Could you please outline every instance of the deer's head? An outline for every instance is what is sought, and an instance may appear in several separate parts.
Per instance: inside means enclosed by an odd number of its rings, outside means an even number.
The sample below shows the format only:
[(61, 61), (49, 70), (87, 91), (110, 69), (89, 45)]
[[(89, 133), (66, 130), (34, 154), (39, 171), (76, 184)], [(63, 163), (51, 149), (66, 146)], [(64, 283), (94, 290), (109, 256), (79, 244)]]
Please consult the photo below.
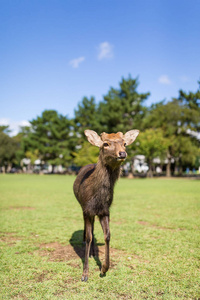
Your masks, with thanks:
[(101, 157), (107, 165), (114, 166), (121, 164), (126, 158), (127, 156), (126, 150), (126, 146), (132, 144), (138, 135), (139, 134), (139, 130), (131, 130), (127, 132), (124, 134), (121, 132), (108, 134), (104, 132), (99, 136), (95, 131), (91, 130), (85, 130), (85, 134), (88, 140), (91, 144), (96, 146), (100, 148), (100, 155)]

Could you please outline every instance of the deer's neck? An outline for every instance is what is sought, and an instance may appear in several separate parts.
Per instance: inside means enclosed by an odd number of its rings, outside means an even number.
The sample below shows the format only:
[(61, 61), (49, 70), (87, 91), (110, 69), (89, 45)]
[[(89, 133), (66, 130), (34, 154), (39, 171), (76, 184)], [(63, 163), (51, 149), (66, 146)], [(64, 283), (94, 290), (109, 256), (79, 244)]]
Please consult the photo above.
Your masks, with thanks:
[(98, 161), (96, 167), (94, 174), (95, 185), (99, 183), (99, 185), (107, 186), (109, 188), (113, 189), (115, 183), (119, 177), (120, 173), (120, 165), (119, 165), (114, 168), (107, 165), (105, 163), (100, 156)]

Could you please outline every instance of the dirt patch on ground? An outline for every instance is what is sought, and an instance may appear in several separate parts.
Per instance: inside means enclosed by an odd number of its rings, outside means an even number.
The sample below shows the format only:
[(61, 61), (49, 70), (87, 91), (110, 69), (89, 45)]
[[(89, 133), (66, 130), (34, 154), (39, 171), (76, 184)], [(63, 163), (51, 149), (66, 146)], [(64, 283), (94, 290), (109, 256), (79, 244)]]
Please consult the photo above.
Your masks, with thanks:
[[(85, 247), (68, 245), (63, 245), (57, 242), (52, 242), (54, 243), (45, 244), (41, 244), (40, 246), (40, 250), (38, 250), (39, 255), (44, 256), (48, 256), (49, 261), (68, 261), (80, 259), (84, 259), (85, 251)], [(103, 260), (105, 256), (105, 247), (104, 245), (102, 246), (96, 246), (95, 249), (95, 257), (97, 257), (101, 260)], [(117, 259), (124, 255), (124, 251), (112, 248), (110, 248), (110, 254), (112, 259)], [(75, 265), (79, 266), (78, 264)]]
[(48, 280), (52, 277), (52, 273), (47, 270), (45, 270), (40, 273), (35, 274), (35, 278), (36, 282), (42, 282), (46, 280)]
[[(45, 244), (41, 244), (40, 247), (39, 254), (42, 256), (48, 256), (48, 259), (51, 261), (67, 261), (71, 260), (76, 259), (79, 257), (84, 257), (84, 248), (81, 248), (77, 247), (75, 252), (74, 248), (70, 245), (63, 245), (57, 242), (52, 242), (54, 243)], [(78, 254), (77, 252), (78, 250)]]
[(111, 222), (117, 225), (125, 224), (126, 222), (126, 220), (124, 219), (119, 219), (116, 221), (114, 220)]
[(34, 210), (35, 208), (34, 207), (24, 206), (10, 206), (9, 209), (14, 210)]
[(176, 228), (176, 229), (168, 227), (159, 226), (155, 224), (150, 224), (149, 222), (143, 221), (137, 221), (138, 224), (145, 226), (154, 228), (158, 229), (165, 230), (177, 231), (184, 230), (183, 228)]
[(14, 233), (3, 233), (0, 237), (0, 242), (3, 242), (9, 245), (10, 246), (14, 245), (17, 242), (22, 240), (22, 238), (20, 237), (15, 236)]
[(25, 295), (20, 293), (21, 294), (19, 294), (12, 299), (21, 299), (28, 300), (28, 299)]

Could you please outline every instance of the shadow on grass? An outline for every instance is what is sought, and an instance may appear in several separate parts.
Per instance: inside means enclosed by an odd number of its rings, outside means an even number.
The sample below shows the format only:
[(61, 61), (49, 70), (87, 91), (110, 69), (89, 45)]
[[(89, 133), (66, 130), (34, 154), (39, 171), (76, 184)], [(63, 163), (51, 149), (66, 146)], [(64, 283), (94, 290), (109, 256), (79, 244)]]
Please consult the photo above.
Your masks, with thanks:
[[(83, 230), (78, 230), (73, 233), (69, 241), (71, 245), (74, 249), (74, 250), (81, 259), (82, 260), (82, 264), (84, 264), (85, 258), (85, 244), (83, 241)], [(101, 243), (98, 243), (94, 235), (94, 255), (91, 256), (93, 256), (96, 263), (100, 270), (101, 270), (101, 263), (99, 257), (99, 250), (98, 246), (105, 245)], [(93, 251), (90, 251), (90, 257), (92, 252)]]

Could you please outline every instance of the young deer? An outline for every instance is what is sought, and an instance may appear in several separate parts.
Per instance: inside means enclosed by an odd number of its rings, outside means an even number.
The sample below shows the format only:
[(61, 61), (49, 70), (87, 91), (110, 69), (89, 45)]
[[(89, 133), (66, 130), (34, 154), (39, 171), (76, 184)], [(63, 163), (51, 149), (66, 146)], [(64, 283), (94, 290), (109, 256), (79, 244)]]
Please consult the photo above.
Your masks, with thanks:
[(83, 210), (84, 226), (84, 240), (86, 243), (84, 268), (83, 268), (82, 281), (87, 281), (89, 268), (88, 261), (90, 250), (90, 246), (94, 256), (94, 239), (93, 235), (94, 223), (94, 219), (96, 215), (98, 216), (104, 233), (105, 245), (105, 261), (101, 270), (101, 275), (103, 275), (109, 270), (109, 243), (110, 239), (109, 220), (109, 207), (111, 206), (113, 199), (113, 193), (114, 185), (120, 174), (120, 167), (122, 162), (126, 159), (127, 154), (124, 148), (134, 142), (139, 133), (139, 130), (129, 130), (124, 136), (122, 132), (108, 134), (104, 132), (99, 136), (95, 131), (89, 130), (85, 130), (85, 134), (88, 140), (91, 144), (99, 147), (100, 149), (99, 158), (97, 164), (93, 164), (87, 165), (80, 170), (74, 183), (74, 193)]

